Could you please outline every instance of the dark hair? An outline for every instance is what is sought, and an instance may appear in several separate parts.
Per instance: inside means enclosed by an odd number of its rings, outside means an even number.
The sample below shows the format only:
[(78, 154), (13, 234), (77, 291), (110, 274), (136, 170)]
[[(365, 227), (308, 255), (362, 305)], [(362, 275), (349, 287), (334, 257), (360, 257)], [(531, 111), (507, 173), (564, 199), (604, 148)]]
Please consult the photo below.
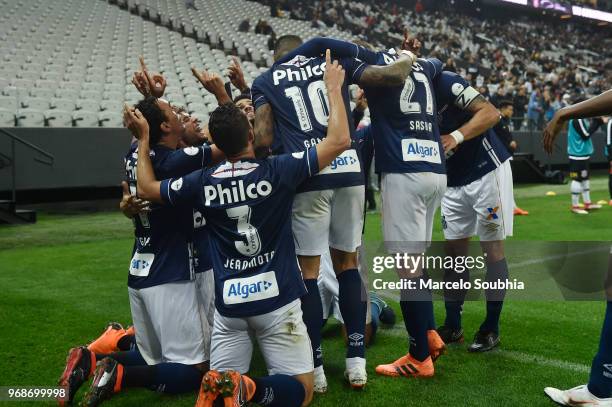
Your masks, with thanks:
[(514, 106), (513, 102), (509, 100), (503, 100), (499, 102), (499, 108), (501, 109), (507, 106)]
[(244, 150), (248, 144), (248, 137), (251, 127), (245, 114), (237, 106), (232, 103), (227, 103), (217, 107), (210, 115), (209, 122), (209, 130), (212, 140), (223, 153), (228, 157), (234, 156)]
[(240, 94), (233, 99), (233, 102), (234, 104), (241, 100), (246, 99), (251, 99), (251, 94), (246, 92)]
[(292, 50), (296, 48), (301, 45), (302, 45), (303, 41), (300, 36), (288, 34), (290, 35), (284, 35), (278, 38), (276, 41), (274, 49), (274, 59), (277, 60)]
[(152, 96), (148, 96), (137, 103), (135, 107), (142, 113), (149, 126), (149, 143), (151, 147), (159, 143), (162, 136), (161, 125), (165, 120), (164, 113), (158, 105), (157, 102), (157, 98)]

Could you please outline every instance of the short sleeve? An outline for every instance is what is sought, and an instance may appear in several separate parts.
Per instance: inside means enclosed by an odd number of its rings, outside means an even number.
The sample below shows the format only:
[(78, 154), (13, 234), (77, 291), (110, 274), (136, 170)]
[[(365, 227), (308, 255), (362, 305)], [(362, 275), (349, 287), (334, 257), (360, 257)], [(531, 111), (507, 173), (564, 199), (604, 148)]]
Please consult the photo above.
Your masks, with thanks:
[(160, 178), (169, 178), (178, 177), (203, 168), (203, 167), (211, 164), (212, 160), (212, 151), (210, 147), (206, 145), (205, 146), (195, 147), (188, 147), (176, 150), (165, 156), (163, 160), (156, 165), (156, 175)]
[(435, 58), (427, 58), (426, 60), (432, 68), (432, 78), (434, 78), (441, 74), (443, 71), (443, 64), (439, 59)]
[(170, 205), (174, 206), (182, 204), (189, 204), (192, 206), (196, 206), (198, 200), (203, 194), (203, 187), (204, 173), (202, 169), (200, 169), (182, 177), (165, 179), (160, 183), (160, 195), (164, 203)]
[(365, 69), (369, 66), (367, 63), (360, 60), (356, 58), (342, 58), (340, 62), (346, 73), (346, 78), (350, 84), (358, 84), (362, 74)]
[(469, 82), (456, 73), (445, 71), (434, 80), (434, 87), (436, 95), (436, 99), (438, 106), (450, 105), (452, 104), (460, 109), (465, 110), (469, 105), (480, 93), (469, 84)]
[(264, 92), (267, 71), (259, 76), (255, 79), (251, 88), (251, 98), (254, 105), (255, 109), (257, 109), (261, 106), (269, 103), (266, 97)]
[(307, 148), (306, 150), (289, 154), (284, 154), (270, 158), (270, 159), (275, 161), (276, 170), (279, 172), (281, 181), (287, 185), (294, 189), (302, 182), (306, 179), (317, 174), (319, 169), (317, 152), (315, 147), (311, 148)]

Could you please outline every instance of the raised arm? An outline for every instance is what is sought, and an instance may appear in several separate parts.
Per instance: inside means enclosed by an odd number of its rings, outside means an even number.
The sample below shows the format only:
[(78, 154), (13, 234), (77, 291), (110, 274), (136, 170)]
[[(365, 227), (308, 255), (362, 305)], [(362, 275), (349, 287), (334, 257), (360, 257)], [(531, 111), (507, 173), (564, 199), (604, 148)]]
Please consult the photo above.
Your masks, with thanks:
[(369, 65), (364, 69), (358, 82), (361, 87), (386, 87), (399, 86), (403, 85), (406, 79), (411, 72), (413, 63), (416, 61), (416, 56), (409, 51), (403, 50), (397, 60), (387, 65), (383, 66)]
[(441, 139), (445, 152), (450, 151), (463, 141), (466, 141), (478, 136), (490, 128), (494, 127), (500, 121), (500, 113), (494, 106), (481, 95), (477, 95), (465, 109), (472, 114), (471, 119), (458, 129), (454, 131), (449, 135), (442, 135)]
[(565, 107), (557, 111), (552, 119), (545, 128), (543, 134), (543, 143), (545, 151), (551, 154), (553, 149), (555, 139), (564, 126), (566, 122), (572, 119), (600, 116), (612, 114), (612, 89), (583, 102)]
[(133, 110), (126, 104), (124, 107), (124, 123), (136, 137), (138, 141), (137, 176), (137, 194), (139, 198), (154, 202), (162, 203), (160, 193), (160, 182), (156, 180), (150, 156), (149, 135), (149, 127), (146, 120), (138, 109)]
[(194, 66), (191, 69), (194, 76), (202, 85), (207, 91), (213, 94), (216, 98), (219, 105), (227, 103), (233, 103), (230, 97), (227, 93), (225, 89), (225, 85), (223, 81), (219, 75), (215, 73), (210, 73), (206, 70), (198, 71)]
[(324, 76), (324, 80), (327, 90), (330, 107), (330, 113), (328, 121), (327, 135), (321, 142), (316, 145), (319, 166), (319, 170), (321, 170), (329, 165), (337, 156), (350, 147), (351, 141), (347, 115), (342, 93), (342, 88), (345, 75), (344, 69), (339, 65), (337, 61), (331, 62), (331, 53), (328, 49), (326, 52), (326, 68)]
[(377, 53), (369, 50), (356, 44), (350, 42), (324, 37), (316, 37), (304, 43), (287, 54), (278, 59), (276, 63), (283, 63), (288, 61), (298, 55), (302, 55), (306, 57), (317, 57), (323, 55), (329, 48), (335, 58), (357, 58), (369, 64), (375, 64), (377, 60)]

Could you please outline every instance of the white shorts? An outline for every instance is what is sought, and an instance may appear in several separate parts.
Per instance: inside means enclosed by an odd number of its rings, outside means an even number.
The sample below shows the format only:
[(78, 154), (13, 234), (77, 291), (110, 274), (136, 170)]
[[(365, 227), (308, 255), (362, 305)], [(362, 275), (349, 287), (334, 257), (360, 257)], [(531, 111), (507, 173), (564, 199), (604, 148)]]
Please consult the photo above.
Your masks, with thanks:
[(251, 334), (258, 341), (260, 350), (267, 366), (269, 375), (284, 374), (293, 376), (312, 372), (314, 368), (311, 345), (307, 330), (302, 318), (301, 301), (298, 299), (270, 313), (244, 318), (234, 318), (224, 317), (216, 311), (212, 338), (211, 369), (220, 371), (235, 370), (243, 374), (249, 372), (253, 349)]
[(508, 236), (512, 236), (513, 230), (513, 212), (514, 206), (512, 173), (510, 161), (506, 160), (501, 166), (485, 175), (481, 178), (465, 186), (448, 188), (442, 200), (441, 208), (442, 214), (442, 223), (445, 239), (450, 240), (463, 239), (477, 235), (481, 241), (494, 241), (503, 240)]
[(295, 197), (293, 206), (292, 221), (293, 232), (297, 254), (305, 256), (316, 256), (324, 254), (329, 247), (346, 252), (354, 252), (361, 244), (365, 198), (365, 192), (364, 185), (325, 190), (298, 193)]
[(382, 212), (383, 234), (386, 250), (391, 253), (401, 253), (416, 254), (425, 252), (431, 240), (434, 215), (446, 188), (446, 175), (429, 172), (421, 173), (382, 173)]
[[(323, 319), (328, 319), (332, 316), (343, 324), (343, 319), (340, 312), (338, 300), (339, 290), (339, 284), (336, 275), (334, 271), (330, 253), (328, 251), (321, 256), (320, 268), (317, 282), (322, 303), (323, 309)], [(369, 280), (368, 275), (367, 260), (362, 252), (362, 245), (358, 249), (358, 269), (362, 282), (367, 289)], [(367, 300), (367, 305), (366, 324), (371, 323), (371, 305), (370, 305), (369, 297), (363, 300)]]
[(214, 320), (215, 308), (215, 300), (214, 277), (213, 270), (211, 269), (204, 272), (195, 273), (198, 299), (200, 306), (200, 315), (203, 329), (205, 354), (206, 360), (210, 360), (210, 345)]
[(203, 331), (197, 289), (195, 281), (179, 281), (137, 290), (128, 287), (131, 312), (136, 334), (136, 340), (139, 350), (147, 364), (152, 365), (167, 362), (193, 365), (201, 363), (208, 359), (206, 353), (206, 341)]

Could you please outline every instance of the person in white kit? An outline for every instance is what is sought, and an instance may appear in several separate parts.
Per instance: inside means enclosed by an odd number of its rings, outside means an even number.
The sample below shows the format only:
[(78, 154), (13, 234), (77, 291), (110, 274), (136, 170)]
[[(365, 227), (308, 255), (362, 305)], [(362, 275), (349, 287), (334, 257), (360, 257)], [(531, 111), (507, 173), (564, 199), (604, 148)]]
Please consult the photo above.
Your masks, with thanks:
[[(486, 256), (486, 281), (506, 281), (508, 277), (508, 268), (504, 253), (504, 239), (513, 233), (513, 187), (509, 153), (492, 129), (501, 117), (496, 108), (458, 74), (444, 71), (437, 79), (434, 85), (440, 114), (440, 125), (444, 147), (449, 156), (447, 160), (448, 187), (441, 204), (442, 222), (447, 254), (453, 256), (464, 256), (468, 255), (469, 239), (478, 235), (482, 249)], [(485, 290), (487, 312), (485, 320), (476, 333), (473, 342), (467, 349), (472, 352), (481, 352), (491, 350), (499, 344), (499, 321), (505, 293), (503, 289)], [(461, 314), (466, 290), (445, 290), (446, 321), (438, 330), (445, 343), (463, 342), (463, 330), (461, 324)], [(445, 281), (469, 280), (469, 272), (446, 269)]]

